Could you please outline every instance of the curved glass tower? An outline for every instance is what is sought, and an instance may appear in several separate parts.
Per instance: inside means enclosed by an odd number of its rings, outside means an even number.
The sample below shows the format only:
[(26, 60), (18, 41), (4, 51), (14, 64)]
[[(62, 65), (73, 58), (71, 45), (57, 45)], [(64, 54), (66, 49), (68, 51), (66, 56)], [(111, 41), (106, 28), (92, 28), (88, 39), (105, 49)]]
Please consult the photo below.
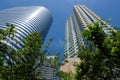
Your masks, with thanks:
[(32, 6), (28, 7), (19, 7), (11, 8), (3, 10), (0, 11), (0, 29), (4, 29), (6, 28), (5, 23), (10, 23), (14, 25), (15, 25), (15, 30), (16, 28), (17, 32), (14, 38), (15, 39), (19, 41), (19, 44), (16, 44), (16, 42), (12, 40), (8, 43), (8, 47), (9, 46), (16, 50), (20, 48), (23, 44), (24, 46), (24, 42), (22, 38), (27, 36), (29, 33), (33, 32), (37, 32), (43, 37), (43, 41), (44, 40), (49, 29), (53, 20), (52, 16), (48, 10), (44, 7), (40, 6)]

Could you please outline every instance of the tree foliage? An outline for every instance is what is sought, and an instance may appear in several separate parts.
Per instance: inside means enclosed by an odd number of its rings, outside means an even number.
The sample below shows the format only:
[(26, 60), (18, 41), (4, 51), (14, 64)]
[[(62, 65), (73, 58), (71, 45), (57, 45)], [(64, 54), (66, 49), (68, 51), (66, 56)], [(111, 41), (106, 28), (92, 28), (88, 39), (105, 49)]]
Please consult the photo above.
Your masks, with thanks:
[[(41, 73), (36, 73), (36, 68), (41, 67), (45, 60), (45, 55), (42, 50), (41, 52), (42, 44), (42, 39), (40, 35), (38, 33), (34, 32), (33, 32), (26, 37), (24, 39), (25, 42), (23, 46), (18, 50), (11, 49), (10, 46), (7, 45), (7, 42), (8, 44), (10, 40), (14, 40), (14, 37), (16, 33), (15, 26), (11, 24), (8, 23), (6, 24), (7, 28), (5, 29), (0, 29), (0, 80), (37, 80), (37, 77), (35, 77)], [(16, 42), (16, 44), (19, 44), (19, 42)], [(40, 63), (37, 63), (38, 62)]]
[(104, 27), (106, 26), (101, 22), (95, 22), (91, 24), (86, 27), (89, 28), (82, 33), (83, 35), (86, 39), (86, 40), (90, 40), (92, 44), (93, 45), (95, 50), (91, 51), (89, 48), (81, 47), (80, 51), (78, 52), (78, 56), (81, 60), (81, 63), (77, 66), (76, 73), (77, 71), (76, 78), (78, 80), (112, 80), (112, 79), (116, 80), (120, 78), (120, 32), (115, 32), (111, 30), (111, 33), (109, 34), (105, 34), (103, 30), (103, 26)]
[(58, 77), (59, 75), (59, 79), (62, 80), (72, 80), (73, 78), (72, 74), (70, 73), (65, 72), (61, 71), (58, 71), (57, 74)]
[(105, 34), (102, 28), (106, 26), (101, 22), (95, 22), (91, 24), (86, 27), (89, 28), (82, 33), (83, 35), (86, 39), (87, 40), (91, 41), (92, 44), (94, 49), (92, 52), (89, 48), (83, 47), (81, 47), (79, 53), (78, 51), (78, 56), (81, 60), (80, 64), (78, 65), (76, 70), (77, 72), (76, 79), (79, 80), (108, 80), (115, 79), (115, 80), (120, 78), (120, 62), (119, 64), (120, 60), (120, 32), (117, 32), (111, 31), (111, 33), (107, 34)]

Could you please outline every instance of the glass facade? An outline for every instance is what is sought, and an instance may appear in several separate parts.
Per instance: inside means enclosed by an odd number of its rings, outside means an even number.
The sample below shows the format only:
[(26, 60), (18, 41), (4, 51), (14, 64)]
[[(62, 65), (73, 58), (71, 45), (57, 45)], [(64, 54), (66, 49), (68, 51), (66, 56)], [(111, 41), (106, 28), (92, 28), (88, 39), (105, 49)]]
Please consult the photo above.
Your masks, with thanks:
[(49, 29), (53, 20), (53, 19), (50, 13), (45, 7), (39, 6), (32, 6), (28, 7), (19, 7), (11, 8), (3, 10), (0, 11), (0, 29), (4, 29), (6, 28), (5, 23), (10, 23), (16, 26), (15, 27), (15, 28), (17, 32), (14, 38), (14, 39), (19, 41), (19, 44), (16, 44), (16, 42), (12, 40), (7, 44), (9, 46), (16, 50), (20, 48), (23, 44), (24, 46), (24, 40), (22, 38), (27, 36), (29, 33), (34, 32), (38, 32), (43, 37), (43, 41), (44, 40)]
[[(91, 22), (95, 22), (102, 19), (99, 17), (93, 12), (85, 6), (83, 5), (74, 5), (73, 12), (71, 16), (67, 19), (66, 23), (65, 38), (64, 54), (67, 54), (68, 57), (76, 57), (76, 54), (79, 50), (80, 46), (85, 46), (91, 49), (92, 49), (90, 45), (91, 44), (90, 41), (86, 41), (82, 35), (81, 37), (81, 32), (82, 32), (86, 29), (88, 28), (86, 27), (87, 25), (93, 23)], [(111, 30), (114, 30), (111, 26), (107, 24), (102, 20), (102, 21), (105, 25), (103, 29), (106, 34), (109, 34)]]
[(50, 63), (46, 61), (45, 63), (44, 61), (44, 65), (43, 63), (42, 67), (36, 69), (36, 72), (39, 72), (37, 73), (41, 72), (41, 74), (37, 76), (39, 80), (56, 80), (55, 77), (55, 73), (53, 68), (52, 68)]

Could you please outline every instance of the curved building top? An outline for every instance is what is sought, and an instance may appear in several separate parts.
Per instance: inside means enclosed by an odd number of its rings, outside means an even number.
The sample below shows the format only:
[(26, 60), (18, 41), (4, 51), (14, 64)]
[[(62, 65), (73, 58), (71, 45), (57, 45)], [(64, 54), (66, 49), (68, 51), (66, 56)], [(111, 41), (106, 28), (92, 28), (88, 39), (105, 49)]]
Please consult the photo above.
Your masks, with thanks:
[(10, 44), (9, 42), (8, 45), (13, 47), (15, 49), (19, 49), (23, 44), (24, 46), (24, 41), (20, 38), (26, 37), (29, 33), (33, 32), (37, 32), (42, 35), (43, 39), (44, 40), (49, 29), (52, 23), (53, 19), (51, 14), (45, 7), (39, 6), (32, 6), (28, 7), (16, 7), (3, 10), (0, 11), (0, 28), (2, 29), (6, 28), (5, 23), (10, 23), (14, 25), (15, 25), (15, 29), (17, 30), (17, 35), (16, 33), (15, 39), (19, 41), (21, 43), (17, 44), (16, 45), (15, 41), (11, 40)]

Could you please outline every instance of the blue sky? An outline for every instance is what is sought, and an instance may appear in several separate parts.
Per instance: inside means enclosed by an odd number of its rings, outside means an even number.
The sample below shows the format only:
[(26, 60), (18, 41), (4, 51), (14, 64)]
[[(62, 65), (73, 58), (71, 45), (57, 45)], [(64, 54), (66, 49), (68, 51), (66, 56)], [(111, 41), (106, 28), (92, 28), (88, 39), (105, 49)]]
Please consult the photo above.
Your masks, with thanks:
[(120, 15), (119, 17), (120, 11), (120, 0), (1, 0), (0, 3), (0, 10), (13, 7), (20, 6), (43, 6), (49, 9), (49, 10), (53, 16), (54, 21), (53, 22), (52, 26), (51, 27), (46, 38), (45, 44), (49, 38), (54, 38), (54, 41), (53, 41), (49, 50), (52, 51), (56, 51), (54, 52), (60, 51), (61, 53), (61, 57), (63, 56), (64, 40), (65, 28), (65, 24), (66, 20), (72, 13), (73, 5), (76, 4), (83, 4), (87, 6), (89, 8), (99, 16), (105, 20), (109, 20), (107, 19), (112, 18), (112, 21), (109, 23), (114, 26), (118, 26), (119, 28), (120, 24)]

